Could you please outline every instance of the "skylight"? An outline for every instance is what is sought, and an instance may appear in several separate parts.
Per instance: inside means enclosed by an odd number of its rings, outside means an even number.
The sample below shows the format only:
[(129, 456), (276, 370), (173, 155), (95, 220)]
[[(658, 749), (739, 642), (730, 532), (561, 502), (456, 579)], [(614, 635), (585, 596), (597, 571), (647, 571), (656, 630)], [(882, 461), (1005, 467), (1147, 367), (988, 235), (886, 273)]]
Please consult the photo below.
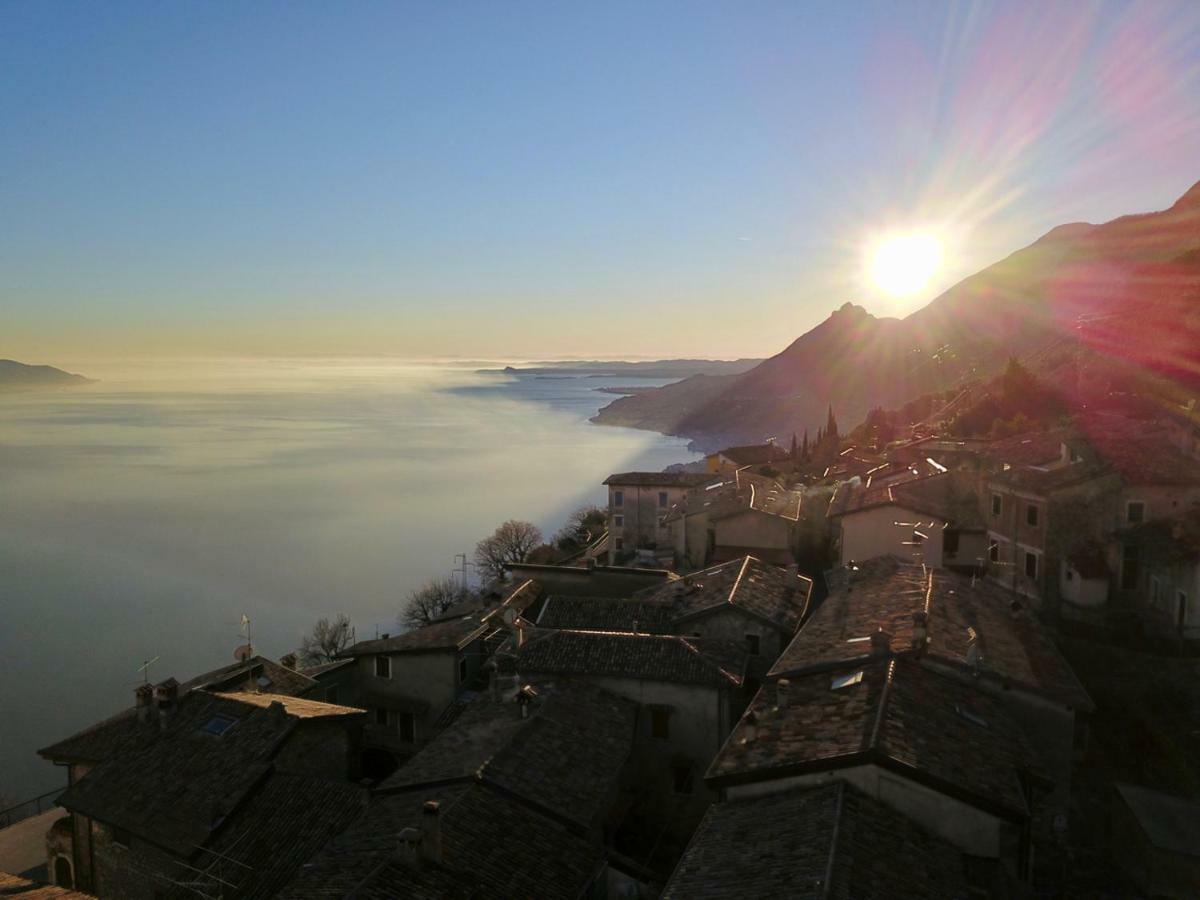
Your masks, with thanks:
[(831, 690), (836, 690), (848, 687), (861, 682), (864, 673), (861, 669), (851, 674), (837, 676), (833, 678), (831, 685)]
[(219, 736), (225, 733), (236, 724), (237, 719), (222, 715), (216, 715), (207, 721), (200, 729), (202, 732)]

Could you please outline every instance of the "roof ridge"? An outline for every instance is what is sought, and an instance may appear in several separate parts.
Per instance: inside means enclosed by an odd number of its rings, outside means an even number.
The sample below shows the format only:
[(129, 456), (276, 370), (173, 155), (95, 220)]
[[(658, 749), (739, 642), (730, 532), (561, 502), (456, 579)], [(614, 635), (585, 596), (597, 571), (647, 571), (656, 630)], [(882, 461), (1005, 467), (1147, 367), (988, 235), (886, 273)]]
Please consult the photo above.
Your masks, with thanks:
[(728, 604), (733, 604), (735, 596), (744, 576), (751, 558), (748, 554), (742, 561), (742, 565), (736, 577), (727, 599)]
[(888, 662), (887, 672), (870, 740), (868, 744), (868, 749), (875, 749), (877, 745), (879, 734), (890, 693), (890, 688), (893, 680), (896, 664), (895, 657)]
[(668, 635), (668, 637), (676, 638), (684, 647), (704, 662), (716, 670), (731, 681), (740, 684), (742, 679), (731, 672), (710, 656), (706, 654), (697, 647), (687, 637), (676, 635)]

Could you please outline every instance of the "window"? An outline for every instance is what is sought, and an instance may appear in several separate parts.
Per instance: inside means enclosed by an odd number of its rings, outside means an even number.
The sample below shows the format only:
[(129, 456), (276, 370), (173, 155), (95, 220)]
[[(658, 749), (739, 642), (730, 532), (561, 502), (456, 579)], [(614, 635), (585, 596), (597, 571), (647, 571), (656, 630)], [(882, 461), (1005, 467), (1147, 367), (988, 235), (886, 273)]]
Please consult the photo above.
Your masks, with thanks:
[(657, 522), (658, 520), (658, 528), (666, 528), (666, 516), (659, 516)]
[(209, 719), (200, 729), (202, 732), (218, 736), (222, 735), (235, 725), (237, 720), (229, 716), (217, 715)]
[(1144, 502), (1138, 501), (1132, 501), (1127, 504), (1126, 517), (1128, 524), (1139, 524), (1143, 522), (1145, 518), (1145, 506)]
[(466, 682), (468, 678), (468, 661), (466, 657), (459, 658), (458, 667), (459, 684), (462, 684)]
[(947, 556), (956, 556), (959, 548), (959, 542), (960, 534), (957, 529), (949, 528), (943, 530), (943, 553)]
[(613, 520), (613, 526), (616, 528), (624, 528), (624, 515), (614, 515)]
[(414, 713), (408, 712), (401, 712), (399, 719), (399, 730), (401, 740), (408, 742), (414, 742), (416, 738), (416, 717)]
[(658, 497), (658, 504), (660, 508), (666, 508), (668, 505), (668, 493), (664, 491), (665, 492), (659, 492)]
[(1137, 545), (1131, 544), (1124, 546), (1122, 555), (1121, 576), (1121, 590), (1131, 590), (1136, 588), (1139, 582), (1139, 554)]
[(385, 709), (380, 708), (375, 710), (375, 724), (382, 727), (386, 727), (388, 725), (389, 717), (389, 712)]
[(993, 517), (997, 517), (1001, 515), (1002, 507), (1002, 496), (997, 493), (993, 493), (991, 499), (991, 512)]
[(672, 763), (674, 790), (675, 794), (688, 795), (693, 794), (694, 786), (694, 768), (690, 762), (680, 760)]
[(337, 705), (339, 696), (338, 685), (333, 685), (326, 688), (325, 693), (325, 702)]
[(746, 634), (745, 637), (747, 652), (754, 657), (760, 655), (760, 636), (757, 634)]
[(619, 551), (623, 550), (623, 539), (619, 537), (615, 541), (615, 550)]
[(667, 708), (657, 707), (650, 710), (651, 718), (650, 722), (651, 726), (651, 736), (656, 739), (665, 740), (669, 739), (669, 726), (670, 712)]
[(1036, 580), (1038, 576), (1038, 556), (1035, 552), (1026, 551), (1024, 558), (1024, 569), (1025, 575), (1031, 579)]
[(1183, 591), (1177, 591), (1176, 596), (1177, 608), (1176, 617), (1178, 625), (1182, 627), (1187, 621), (1187, 611), (1188, 595)]
[(999, 563), (999, 545), (997, 541), (993, 540), (989, 542), (988, 559), (994, 563)]
[(613, 507), (623, 507), (623, 491), (619, 490), (614, 491), (613, 498)]
[(375, 657), (375, 673), (377, 677), (386, 678), (391, 679), (391, 666), (390, 657), (381, 655)]
[(1039, 507), (1033, 504), (1029, 504), (1026, 508), (1026, 522), (1028, 526), (1036, 528), (1039, 524)]
[(864, 674), (862, 669), (851, 674), (836, 676), (832, 679), (831, 686), (831, 690), (837, 690), (852, 686), (861, 682)]

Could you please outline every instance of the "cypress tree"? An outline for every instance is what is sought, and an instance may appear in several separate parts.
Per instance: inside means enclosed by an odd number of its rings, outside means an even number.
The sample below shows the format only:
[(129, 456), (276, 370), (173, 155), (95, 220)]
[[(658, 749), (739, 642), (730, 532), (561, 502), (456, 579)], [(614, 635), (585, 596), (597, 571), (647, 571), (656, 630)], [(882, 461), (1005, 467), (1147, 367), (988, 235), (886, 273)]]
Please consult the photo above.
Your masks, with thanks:
[(797, 460), (797, 440), (795, 432), (793, 432), (791, 437), (790, 456), (791, 460), (793, 461)]

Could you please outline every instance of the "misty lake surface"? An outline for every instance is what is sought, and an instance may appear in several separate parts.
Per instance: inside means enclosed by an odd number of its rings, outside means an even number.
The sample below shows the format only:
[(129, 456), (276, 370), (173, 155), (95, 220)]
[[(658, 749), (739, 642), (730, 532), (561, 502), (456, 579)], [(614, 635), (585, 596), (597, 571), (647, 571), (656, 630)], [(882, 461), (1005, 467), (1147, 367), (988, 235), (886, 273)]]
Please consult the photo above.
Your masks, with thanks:
[(508, 517), (531, 520), (549, 537), (578, 505), (604, 502), (603, 478), (614, 471), (662, 468), (697, 458), (681, 439), (589, 424), (594, 411), (614, 398), (595, 387), (663, 384), (649, 379), (483, 375), (463, 365), (346, 361), (145, 363), (121, 368), (79, 364), (77, 370), (102, 381), (71, 392), (0, 394), (0, 795), (17, 801), (65, 783), (65, 773), (36, 757), (35, 750), (131, 705), (140, 663), (158, 655), (150, 678), (187, 678), (233, 661), (242, 613), (251, 617), (254, 647), (274, 659), (294, 648), (315, 619), (345, 611), (362, 639), (397, 630), (395, 619), (408, 590), (453, 570), (455, 558)]

